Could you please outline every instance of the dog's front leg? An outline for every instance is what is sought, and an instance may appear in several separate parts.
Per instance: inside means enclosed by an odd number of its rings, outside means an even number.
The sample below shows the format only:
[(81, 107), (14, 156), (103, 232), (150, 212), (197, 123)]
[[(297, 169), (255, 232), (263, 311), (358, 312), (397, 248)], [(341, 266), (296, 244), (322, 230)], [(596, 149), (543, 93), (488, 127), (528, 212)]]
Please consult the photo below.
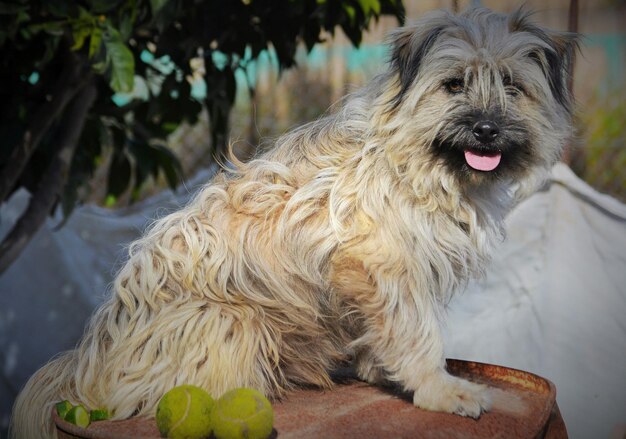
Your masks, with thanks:
[(481, 413), (490, 407), (490, 400), (485, 386), (452, 376), (446, 372), (444, 354), (437, 309), (439, 305), (433, 297), (422, 294), (410, 294), (407, 289), (408, 282), (397, 279), (383, 279), (379, 277), (373, 292), (374, 296), (365, 301), (360, 300), (361, 310), (366, 317), (365, 332), (357, 342), (365, 344), (377, 358), (386, 373), (388, 379), (398, 382), (408, 391), (413, 392), (413, 401), (416, 406), (427, 410), (440, 411), (478, 418)]

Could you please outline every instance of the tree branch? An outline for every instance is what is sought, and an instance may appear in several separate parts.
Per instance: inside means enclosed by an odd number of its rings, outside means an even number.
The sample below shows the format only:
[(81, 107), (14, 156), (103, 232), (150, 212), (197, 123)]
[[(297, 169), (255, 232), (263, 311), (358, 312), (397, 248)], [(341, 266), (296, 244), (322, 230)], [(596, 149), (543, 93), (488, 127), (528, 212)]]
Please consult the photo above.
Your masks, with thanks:
[(0, 203), (6, 199), (18, 180), (33, 153), (37, 148), (41, 140), (52, 124), (63, 112), (69, 102), (76, 94), (84, 82), (81, 82), (83, 71), (83, 66), (79, 58), (74, 53), (69, 53), (65, 58), (65, 63), (51, 95), (51, 99), (42, 104), (35, 113), (28, 127), (25, 131), (20, 144), (13, 148), (11, 155), (0, 171)]
[(59, 196), (68, 174), (72, 159), (85, 122), (88, 111), (95, 101), (97, 93), (94, 84), (89, 81), (88, 85), (83, 86), (70, 103), (62, 121), (62, 131), (59, 136), (58, 149), (43, 175), (35, 192), (32, 197), (26, 210), (0, 245), (0, 274), (4, 272), (17, 257), (44, 222)]

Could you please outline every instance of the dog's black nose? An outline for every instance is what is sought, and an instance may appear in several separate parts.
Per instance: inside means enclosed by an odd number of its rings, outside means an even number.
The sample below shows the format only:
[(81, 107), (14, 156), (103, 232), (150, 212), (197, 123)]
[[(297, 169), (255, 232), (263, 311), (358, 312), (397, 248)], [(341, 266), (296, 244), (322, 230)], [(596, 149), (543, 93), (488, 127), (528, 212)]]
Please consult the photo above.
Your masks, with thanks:
[(495, 122), (487, 120), (483, 120), (478, 122), (473, 126), (472, 131), (476, 139), (483, 143), (487, 143), (492, 141), (498, 136), (499, 132), (499, 127)]

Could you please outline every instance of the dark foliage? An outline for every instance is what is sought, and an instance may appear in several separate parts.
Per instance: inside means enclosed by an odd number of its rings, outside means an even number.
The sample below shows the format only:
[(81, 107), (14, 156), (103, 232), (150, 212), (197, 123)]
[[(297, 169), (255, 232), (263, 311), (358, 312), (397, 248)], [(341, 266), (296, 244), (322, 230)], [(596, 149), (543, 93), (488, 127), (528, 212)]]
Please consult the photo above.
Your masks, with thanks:
[[(235, 73), (265, 50), (273, 49), (281, 69), (293, 66), (297, 47), (302, 42), (309, 51), (319, 41), (324, 31), (330, 34), (339, 26), (356, 46), (360, 43), (362, 34), (371, 21), (383, 14), (393, 14), (401, 21), (404, 9), (400, 0), (80, 0), (16, 0), (0, 2), (0, 201), (4, 201), (19, 187), (26, 187), (33, 195), (32, 202), (44, 199), (49, 201), (38, 204), (50, 214), (60, 202), (66, 218), (80, 201), (79, 193), (100, 163), (104, 146), (115, 150), (108, 169), (107, 194), (116, 197), (130, 189), (135, 193), (146, 180), (162, 173), (171, 187), (176, 187), (180, 178), (180, 164), (166, 145), (165, 138), (184, 121), (193, 123), (204, 106), (209, 114), (213, 154), (225, 148), (230, 113), (236, 93)], [(38, 214), (37, 219), (21, 218), (29, 227), (16, 227), (0, 246), (0, 273), (11, 263), (3, 256), (25, 235), (27, 239), (41, 226), (45, 217)], [(203, 59), (207, 94), (201, 100), (194, 99), (188, 78), (195, 73), (189, 61), (194, 58)], [(148, 84), (147, 96), (121, 103), (113, 100), (114, 94), (131, 92), (137, 82)], [(43, 177), (52, 170), (61, 177), (54, 179), (55, 188), (43, 183)], [(86, 109), (82, 112), (70, 111), (73, 107)], [(74, 127), (68, 135), (67, 125)]]

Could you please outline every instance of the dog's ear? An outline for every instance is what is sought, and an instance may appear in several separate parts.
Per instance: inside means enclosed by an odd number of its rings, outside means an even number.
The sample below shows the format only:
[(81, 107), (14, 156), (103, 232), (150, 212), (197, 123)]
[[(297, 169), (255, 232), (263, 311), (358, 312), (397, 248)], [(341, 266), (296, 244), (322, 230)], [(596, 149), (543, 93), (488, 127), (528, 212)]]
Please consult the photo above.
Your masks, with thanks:
[(529, 56), (538, 63), (543, 70), (548, 80), (552, 94), (556, 100), (568, 113), (572, 113), (572, 95), (569, 87), (570, 79), (573, 74), (573, 67), (575, 55), (578, 48), (578, 35), (570, 33), (542, 31), (544, 38), (542, 39), (549, 44), (549, 47), (530, 52)]
[(527, 21), (528, 14), (521, 10), (512, 16), (510, 23), (510, 31), (523, 31), (531, 33), (539, 38), (545, 44), (529, 52), (528, 56), (540, 66), (549, 83), (550, 89), (555, 99), (568, 113), (572, 113), (572, 98), (569, 86), (571, 76), (573, 72), (573, 66), (576, 53), (579, 48), (579, 35), (575, 33), (555, 31), (541, 28)]
[(399, 80), (400, 90), (394, 101), (394, 107), (398, 105), (418, 75), (423, 59), (435, 42), (443, 30), (444, 26), (437, 19), (430, 22), (422, 19), (419, 23), (401, 28), (394, 32), (390, 36), (392, 49), (391, 56), (391, 62), (392, 68)]

